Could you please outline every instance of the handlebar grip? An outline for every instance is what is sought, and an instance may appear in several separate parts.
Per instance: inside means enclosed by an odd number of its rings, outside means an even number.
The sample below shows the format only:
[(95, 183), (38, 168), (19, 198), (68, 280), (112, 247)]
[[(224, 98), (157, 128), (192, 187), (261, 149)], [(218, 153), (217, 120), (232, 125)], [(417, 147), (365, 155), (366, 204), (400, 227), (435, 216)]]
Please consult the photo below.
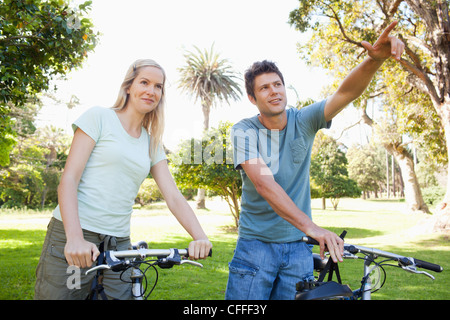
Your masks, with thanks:
[(443, 268), (439, 265), (428, 262), (413, 258), (414, 262), (417, 267), (429, 270), (436, 272), (442, 272), (443, 270)]
[[(302, 237), (301, 241), (308, 243), (306, 244), (319, 245), (319, 242), (316, 240), (308, 236), (303, 236), (305, 237)], [(344, 230), (339, 237), (343, 240), (348, 231)]]
[(306, 242), (304, 243), (315, 245), (319, 245), (319, 242), (316, 240), (310, 237), (306, 236), (304, 236), (301, 241)]
[[(212, 250), (211, 248), (208, 254), (208, 257), (212, 257)], [(186, 248), (187, 254), (187, 256), (189, 256), (189, 252), (188, 248)]]

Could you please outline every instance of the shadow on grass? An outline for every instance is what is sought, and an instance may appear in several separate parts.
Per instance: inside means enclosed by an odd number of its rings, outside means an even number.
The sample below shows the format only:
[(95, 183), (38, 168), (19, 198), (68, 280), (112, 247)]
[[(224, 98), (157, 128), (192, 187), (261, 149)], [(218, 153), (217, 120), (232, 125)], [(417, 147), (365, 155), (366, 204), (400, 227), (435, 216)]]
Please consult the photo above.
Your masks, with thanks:
[(32, 299), (34, 294), (35, 271), (41, 252), (46, 232), (45, 230), (30, 230), (4, 229), (0, 232), (0, 300), (25, 300)]
[(328, 227), (327, 225), (326, 229), (331, 231), (337, 234), (337, 235), (341, 235), (344, 230), (347, 231), (347, 235), (346, 233), (344, 240), (352, 239), (360, 239), (383, 235), (385, 233), (379, 230), (375, 230), (360, 228), (354, 228)]

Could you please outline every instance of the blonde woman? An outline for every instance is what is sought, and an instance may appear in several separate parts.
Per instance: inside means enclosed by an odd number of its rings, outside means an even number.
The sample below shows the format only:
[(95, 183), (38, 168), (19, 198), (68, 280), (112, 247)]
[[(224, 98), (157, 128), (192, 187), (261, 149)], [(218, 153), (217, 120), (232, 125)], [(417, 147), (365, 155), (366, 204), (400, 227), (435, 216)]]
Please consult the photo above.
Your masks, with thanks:
[[(98, 247), (102, 241), (106, 247), (125, 251), (130, 245), (130, 221), (133, 203), (141, 184), (150, 172), (155, 180), (170, 210), (193, 239), (189, 246), (189, 252), (192, 259), (205, 259), (212, 246), (200, 225), (193, 211), (179, 191), (169, 171), (162, 145), (162, 136), (164, 127), (165, 73), (161, 66), (152, 60), (139, 60), (131, 65), (121, 86), (117, 101), (112, 108), (92, 107), (73, 123), (74, 135), (71, 147), (58, 190), (59, 204), (55, 209), (49, 225), (40, 261), (36, 273), (35, 299), (84, 299), (88, 295), (92, 276), (87, 277), (81, 268), (81, 283), (77, 286), (69, 286), (67, 279), (71, 274), (67, 272), (69, 266), (89, 268), (99, 255)], [(105, 271), (103, 281), (105, 291), (109, 298), (120, 299), (131, 299), (131, 290), (129, 284), (118, 279), (119, 274)]]

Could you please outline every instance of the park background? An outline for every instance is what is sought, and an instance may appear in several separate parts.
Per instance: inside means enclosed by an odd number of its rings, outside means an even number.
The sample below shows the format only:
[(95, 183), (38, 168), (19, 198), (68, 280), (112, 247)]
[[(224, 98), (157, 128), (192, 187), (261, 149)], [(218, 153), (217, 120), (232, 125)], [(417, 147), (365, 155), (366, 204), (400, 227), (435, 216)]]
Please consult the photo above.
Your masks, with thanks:
[[(314, 34), (311, 30), (301, 33), (289, 19), (289, 14), (303, 2), (317, 5), (318, 1), (169, 1), (97, 1), (92, 2), (88, 15), (82, 10), (68, 11), (67, 16), (76, 19), (86, 16), (92, 21), (91, 33), (100, 32), (95, 41), (95, 49), (88, 52), (79, 68), (67, 70), (65, 79), (52, 78), (47, 93), (39, 97), (40, 103), (32, 122), (36, 129), (33, 134), (19, 135), (9, 163), (2, 165), (1, 205), (2, 239), (2, 263), (7, 264), (0, 275), (8, 289), (5, 299), (21, 299), (14, 283), (24, 281), (29, 299), (32, 295), (33, 270), (43, 238), (45, 222), (56, 202), (51, 200), (70, 142), (71, 124), (82, 112), (95, 105), (109, 107), (114, 102), (125, 71), (136, 58), (153, 58), (164, 67), (168, 77), (165, 146), (175, 155), (182, 141), (190, 138), (203, 139), (204, 133), (201, 103), (179, 88), (180, 68), (184, 65), (186, 51), (214, 49), (236, 72), (239, 85), (244, 72), (254, 61), (268, 59), (276, 62), (284, 74), (290, 107), (301, 107), (304, 101), (323, 99), (335, 84), (362, 56), (336, 44), (337, 52), (322, 50), (322, 54), (308, 46)], [(348, 187), (347, 194), (333, 195), (337, 190), (321, 190), (319, 185), (336, 184), (338, 180), (327, 180), (322, 176), (313, 181), (316, 217), (320, 220), (325, 212), (324, 225), (333, 228), (352, 228), (347, 215), (350, 211), (364, 212), (356, 217), (363, 226), (353, 227), (355, 241), (390, 247), (392, 238), (403, 239), (398, 245), (417, 246), (418, 255), (425, 249), (432, 254), (431, 262), (448, 261), (448, 240), (445, 228), (436, 230), (434, 217), (446, 190), (446, 170), (447, 162), (443, 129), (436, 125), (436, 114), (425, 108), (421, 113), (411, 112), (416, 119), (423, 117), (422, 127), (432, 126), (433, 132), (419, 131), (414, 126), (409, 133), (407, 124), (389, 134), (398, 136), (417, 169), (422, 164), (421, 171), (417, 170), (417, 184), (422, 186), (423, 200), (428, 210), (411, 206), (404, 196), (404, 185), (400, 166), (389, 152), (383, 139), (373, 140), (374, 127), (360, 120), (361, 101), (357, 101), (336, 118), (332, 127), (317, 145), (316, 173), (331, 165), (323, 154), (333, 155), (338, 174), (327, 173), (329, 178), (341, 175), (346, 186), (351, 185), (349, 175), (349, 150), (354, 146), (376, 146), (352, 159), (371, 158), (370, 167), (377, 167), (375, 184), (361, 188), (364, 181), (360, 181), (358, 192), (371, 200), (347, 199), (348, 195), (355, 196), (355, 189)], [(221, 270), (222, 283), (236, 236), (236, 217), (232, 217), (223, 199), (229, 199), (229, 194), (210, 188), (205, 209), (194, 208), (201, 218), (219, 223), (212, 228), (219, 254), (211, 265)], [(234, 123), (242, 118), (254, 115), (256, 110), (248, 101), (244, 92), (240, 100), (229, 103), (218, 102), (211, 112), (209, 124), (212, 131), (224, 122)], [(158, 221), (172, 221), (164, 211), (162, 201), (150, 178), (144, 186), (143, 195), (136, 204), (136, 216), (156, 216)], [(187, 242), (182, 230), (170, 231), (160, 226), (157, 232), (151, 222), (144, 231), (136, 231), (136, 237), (149, 238), (160, 245), (169, 244), (171, 238)], [(33, 256), (24, 269), (19, 269), (16, 276), (11, 275), (12, 266), (7, 258), (11, 247), (22, 248)], [(179, 167), (174, 173), (188, 200), (195, 196), (196, 185), (188, 185), (189, 177), (182, 174), (195, 172), (195, 168)], [(379, 226), (380, 231), (370, 230), (374, 220), (384, 216), (378, 204), (386, 204), (393, 209), (388, 216), (392, 218), (401, 215), (397, 226)], [(365, 110), (372, 119), (384, 119), (386, 99), (371, 99)], [(57, 149), (58, 158), (50, 162), (49, 151), (55, 147), (45, 143), (57, 137), (63, 138)], [(342, 53), (351, 60), (343, 60), (333, 66), (324, 56)], [(448, 292), (438, 289), (425, 298), (448, 299)], [(360, 1), (354, 3), (355, 11), (366, 5), (375, 11), (375, 1)], [(421, 96), (410, 103), (416, 108), (426, 97)], [(433, 137), (434, 149), (424, 142), (426, 137)], [(84, 1), (71, 1), (70, 8), (77, 8)], [(398, 292), (385, 295), (386, 299), (397, 297)], [(306, 57), (308, 52), (314, 54), (315, 61)], [(326, 18), (318, 14), (317, 21), (324, 22)], [(408, 76), (395, 69), (399, 78)], [(191, 298), (207, 299), (208, 294)], [(38, 200), (31, 201), (32, 196), (39, 193)], [(424, 284), (418, 281), (416, 291)], [(164, 299), (175, 298), (169, 293)], [(342, 219), (333, 225), (328, 222)], [(405, 114), (397, 113), (394, 117), (400, 117)], [(49, 167), (55, 168), (51, 176)], [(299, 44), (305, 45), (302, 52)]]

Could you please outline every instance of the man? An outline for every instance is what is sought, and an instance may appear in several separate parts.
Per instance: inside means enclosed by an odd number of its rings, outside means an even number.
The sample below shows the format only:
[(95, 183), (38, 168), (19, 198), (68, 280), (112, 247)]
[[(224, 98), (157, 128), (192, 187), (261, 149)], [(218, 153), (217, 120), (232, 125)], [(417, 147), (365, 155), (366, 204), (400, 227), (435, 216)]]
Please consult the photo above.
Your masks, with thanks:
[(229, 277), (227, 286), (226, 299), (293, 299), (295, 295), (295, 284), (300, 281), (313, 279), (313, 261), (310, 247), (299, 240), (305, 234), (317, 240), (320, 245), (320, 254), (323, 259), (325, 248), (334, 262), (342, 261), (343, 251), (343, 241), (335, 234), (316, 225), (311, 219), (309, 172), (311, 150), (315, 135), (321, 128), (329, 128), (332, 119), (346, 106), (362, 94), (383, 62), (391, 56), (399, 60), (405, 45), (396, 38), (388, 35), (397, 23), (393, 22), (381, 35), (373, 46), (366, 42), (361, 42), (369, 56), (345, 78), (335, 93), (326, 100), (298, 110), (293, 108), (286, 110), (287, 101), (283, 76), (274, 63), (266, 61), (254, 63), (245, 76), (248, 99), (259, 109), (259, 115), (242, 120), (233, 126), (232, 139), (234, 146), (234, 163), (236, 168), (241, 170), (243, 185), (239, 232), (239, 237), (234, 255), (229, 267)]

